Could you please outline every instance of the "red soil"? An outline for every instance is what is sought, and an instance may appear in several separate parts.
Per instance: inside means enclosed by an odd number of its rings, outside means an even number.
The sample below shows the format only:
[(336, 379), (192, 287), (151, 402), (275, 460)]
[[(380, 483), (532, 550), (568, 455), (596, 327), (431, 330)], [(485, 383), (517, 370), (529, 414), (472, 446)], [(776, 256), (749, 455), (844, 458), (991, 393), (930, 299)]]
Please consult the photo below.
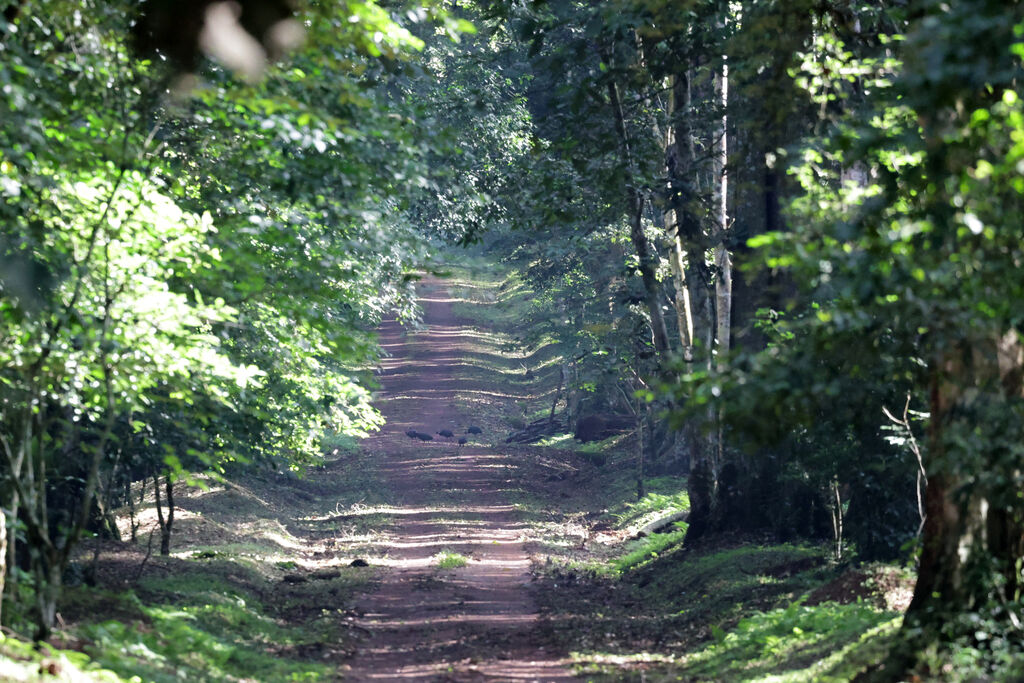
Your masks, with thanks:
[[(359, 681), (575, 681), (565, 667), (566, 659), (541, 640), (535, 629), (539, 618), (530, 585), (530, 561), (523, 543), (527, 529), (520, 512), (510, 503), (508, 467), (516, 456), (478, 442), (489, 440), (488, 434), (462, 447), (435, 432), (451, 428), (458, 438), (477, 418), (456, 409), (456, 398), (464, 383), (454, 376), (455, 368), (464, 363), (473, 331), (457, 323), (443, 283), (427, 282), (423, 297), (425, 331), (407, 335), (400, 325), (390, 321), (381, 327), (381, 342), (391, 357), (383, 364), (382, 391), (377, 405), (388, 419), (385, 428), (363, 444), (375, 456), (395, 500), (385, 573), (376, 591), (357, 600), (360, 623), (370, 634), (351, 662), (346, 678)], [(438, 570), (435, 556), (445, 550), (470, 558), (466, 567), (450, 570)], [(423, 443), (404, 434), (408, 428), (434, 435), (434, 441)]]

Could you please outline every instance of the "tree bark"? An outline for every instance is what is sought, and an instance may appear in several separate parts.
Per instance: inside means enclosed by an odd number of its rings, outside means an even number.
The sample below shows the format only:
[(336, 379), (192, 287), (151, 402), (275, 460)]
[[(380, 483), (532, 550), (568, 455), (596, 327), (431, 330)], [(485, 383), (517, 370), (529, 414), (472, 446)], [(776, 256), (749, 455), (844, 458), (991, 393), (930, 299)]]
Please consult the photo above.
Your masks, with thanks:
[(6, 516), (2, 508), (0, 508), (0, 624), (2, 624), (2, 601), (7, 573), (7, 521)]
[[(161, 498), (159, 474), (153, 474), (153, 482), (155, 502), (155, 506), (157, 515), (158, 527), (161, 533), (161, 539), (164, 537), (166, 525), (166, 521), (163, 510)], [(161, 545), (163, 545), (162, 540), (161, 541)]]
[(165, 485), (167, 508), (166, 523), (161, 526), (161, 541), (160, 554), (163, 556), (169, 556), (170, 552), (170, 544), (174, 515), (173, 481), (172, 477), (169, 473), (165, 475)]
[(653, 344), (658, 355), (663, 360), (668, 356), (670, 344), (662, 307), (662, 296), (661, 285), (657, 278), (657, 270), (659, 259), (657, 252), (650, 243), (644, 230), (643, 219), (645, 200), (637, 182), (630, 140), (617, 84), (612, 79), (607, 86), (609, 98), (613, 111), (616, 128), (623, 150), (624, 159), (627, 170), (627, 204), (629, 208), (630, 236), (639, 260), (639, 268), (645, 292), (645, 303), (649, 313)]
[[(692, 209), (697, 187), (697, 165), (694, 148), (694, 132), (691, 125), (691, 74), (687, 69), (670, 78), (668, 113), (670, 121), (665, 138), (665, 161), (668, 197), (665, 203), (664, 221), (672, 246), (671, 262), (676, 292), (673, 304), (676, 311), (683, 356), (689, 371), (711, 369), (715, 332), (714, 302), (711, 297), (712, 273), (706, 262), (707, 232)], [(715, 434), (700, 435), (695, 424), (687, 427), (686, 446), (689, 451), (689, 489), (691, 513), (687, 542), (696, 543), (710, 529), (715, 488)], [(709, 417), (709, 426), (715, 421), (713, 412)]]
[(930, 410), (926, 467), (928, 473), (924, 504), (925, 512), (918, 580), (902, 629), (907, 646), (897, 650), (887, 664), (888, 676), (899, 676), (912, 664), (913, 652), (933, 642), (945, 640), (956, 616), (965, 610), (1001, 602), (1008, 631), (1022, 630), (1021, 616), (1013, 610), (1021, 589), (1020, 564), (1024, 557), (1024, 513), (1020, 505), (997, 507), (986, 490), (964, 479), (952, 464), (961, 459), (954, 449), (969, 447), (946, 438), (946, 431), (959, 410), (978, 398), (977, 393), (1001, 385), (999, 398), (989, 393), (988, 400), (1020, 400), (1021, 394), (1020, 376), (1024, 368), (1024, 349), (1013, 331), (994, 341), (962, 343), (935, 360), (931, 369)]
[(693, 172), (693, 142), (688, 115), (690, 104), (690, 78), (688, 72), (681, 76), (670, 76), (667, 115), (669, 121), (665, 135), (665, 159), (667, 194), (663, 215), (665, 229), (672, 245), (670, 258), (675, 288), (673, 301), (684, 360), (691, 371), (694, 358), (694, 330), (693, 309), (687, 277), (687, 254), (683, 234), (696, 234), (699, 229), (695, 224), (696, 220), (689, 212), (687, 206), (692, 199), (692, 190), (686, 177)]

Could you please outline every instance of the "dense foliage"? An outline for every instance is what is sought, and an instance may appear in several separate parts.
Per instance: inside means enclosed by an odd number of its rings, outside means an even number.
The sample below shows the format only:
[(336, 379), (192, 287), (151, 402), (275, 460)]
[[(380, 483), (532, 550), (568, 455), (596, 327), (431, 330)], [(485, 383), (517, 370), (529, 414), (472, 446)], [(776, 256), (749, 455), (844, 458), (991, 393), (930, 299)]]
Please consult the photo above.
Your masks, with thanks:
[[(369, 372), (378, 356), (372, 331), (385, 313), (413, 317), (409, 275), (426, 257), (402, 210), (425, 174), (413, 122), (383, 103), (383, 92), (369, 84), (387, 79), (405, 50), (414, 52), (422, 43), (372, 4), (363, 15), (319, 13), (306, 47), (250, 85), (208, 62), (193, 89), (168, 89), (177, 69), (132, 52), (128, 4), (20, 3), (2, 25), (0, 79), (8, 103), (0, 131), (4, 262), (2, 310), (4, 503), (9, 532), (7, 576), (13, 580), (29, 569), (40, 634), (52, 626), (56, 596), (76, 542), (87, 529), (118, 533), (103, 511), (125, 499), (133, 480), (164, 488), (173, 513), (173, 482), (194, 471), (224, 475), (232, 463), (265, 462), (294, 469), (320, 456), (326, 438), (364, 433), (379, 421), (369, 403)], [(366, 46), (362, 37), (375, 32), (381, 36)]]
[(52, 628), (63, 578), (85, 533), (119, 534), (109, 511), (146, 485), (167, 502), (162, 551), (169, 552), (174, 485), (200, 472), (228, 478), (248, 465), (297, 470), (312, 463), (338, 438), (363, 434), (380, 423), (369, 401), (379, 352), (372, 331), (386, 315), (415, 322), (414, 281), (439, 249), (472, 242), (515, 266), (527, 311), (518, 342), (526, 349), (548, 348), (560, 378), (548, 422), (571, 429), (592, 420), (625, 420), (639, 435), (640, 492), (646, 469), (689, 475), (687, 545), (735, 532), (831, 540), (834, 560), (916, 558), (920, 581), (896, 653), (877, 675), (936, 674), (951, 651), (968, 652), (971, 676), (1007, 676), (1020, 656), (1024, 544), (1024, 372), (1021, 214), (1024, 107), (1019, 92), (1024, 26), (1020, 4), (989, 0), (852, 3), (609, 0), (603, 3), (303, 3), (294, 14), (258, 0), (240, 3), (241, 24), (218, 14), (222, 32), (196, 32), (208, 3), (189, 5), (194, 21), (171, 26), (165, 2), (0, 1), (0, 226), (0, 499), (5, 517), (5, 622), (23, 626), (30, 600), (40, 638)]

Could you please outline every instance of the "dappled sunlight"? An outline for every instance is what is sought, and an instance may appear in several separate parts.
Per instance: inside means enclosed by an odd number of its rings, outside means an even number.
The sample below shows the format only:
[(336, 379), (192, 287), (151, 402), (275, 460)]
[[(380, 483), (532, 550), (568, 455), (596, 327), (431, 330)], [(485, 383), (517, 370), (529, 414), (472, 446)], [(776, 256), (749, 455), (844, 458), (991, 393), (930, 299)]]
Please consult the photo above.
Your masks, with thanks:
[[(401, 627), (434, 626), (453, 623), (472, 624), (491, 627), (506, 625), (528, 625), (533, 619), (532, 615), (476, 614), (450, 614), (434, 617), (425, 617), (409, 619), (393, 620), (378, 618), (376, 624), (381, 627)], [(372, 618), (376, 615), (366, 615)]]
[[(549, 397), (555, 392), (553, 388), (536, 393), (514, 392), (510, 391), (502, 392), (495, 390), (474, 390), (460, 389), (461, 393), (472, 396), (496, 399), (529, 400), (537, 400)], [(419, 389), (412, 392), (391, 397), (391, 401), (411, 401), (436, 400), (443, 397), (446, 393), (443, 389)]]
[(414, 506), (404, 507), (382, 506), (362, 506), (339, 513), (322, 517), (312, 517), (304, 518), (313, 521), (336, 521), (340, 519), (376, 514), (381, 514), (401, 516), (451, 514), (463, 517), (472, 514), (480, 515), (506, 513), (514, 511), (518, 508), (510, 504), (508, 505), (480, 506)]
[[(472, 664), (466, 667), (467, 671), (497, 680), (516, 681), (538, 681), (538, 671), (554, 665), (560, 665), (567, 662), (552, 662), (548, 660), (536, 661), (507, 661)], [(365, 680), (428, 681), (437, 681), (438, 669), (428, 666), (409, 666), (384, 674), (369, 674)]]
[[(488, 420), (492, 408), (473, 415), (466, 407), (545, 400), (554, 389), (527, 378), (518, 354), (497, 351), (504, 339), (452, 323), (451, 305), (466, 301), (429, 285), (422, 299), (425, 326), (407, 334), (391, 323), (382, 328), (381, 339), (390, 356), (382, 362), (377, 404), (387, 419), (385, 428), (364, 443), (379, 461), (379, 470), (397, 494), (396, 505), (339, 508), (315, 519), (327, 524), (384, 515), (388, 530), (368, 552), (370, 563), (386, 570), (379, 589), (362, 603), (364, 614), (359, 624), (372, 635), (352, 665), (351, 677), (357, 680), (433, 680), (454, 670), (508, 680), (570, 680), (558, 659), (536, 650), (527, 637), (539, 617), (529, 592), (531, 560), (524, 545), (539, 527), (529, 521), (532, 514), (507, 501), (520, 493), (515, 480), (519, 462), (491, 444), (499, 428)], [(406, 436), (409, 429), (434, 437), (428, 441)], [(465, 435), (469, 424), (481, 426), (483, 434)], [(456, 435), (446, 439), (436, 433), (450, 428)], [(471, 443), (460, 446), (455, 439), (466, 436)]]
[[(156, 527), (158, 523), (158, 516), (155, 506), (137, 511), (135, 515), (135, 521), (139, 529), (152, 529)], [(175, 522), (186, 522), (190, 520), (202, 519), (202, 514), (183, 509), (176, 508), (175, 513)], [(131, 531), (131, 520), (127, 517), (122, 516), (115, 519), (119, 532), (124, 536), (130, 535)]]

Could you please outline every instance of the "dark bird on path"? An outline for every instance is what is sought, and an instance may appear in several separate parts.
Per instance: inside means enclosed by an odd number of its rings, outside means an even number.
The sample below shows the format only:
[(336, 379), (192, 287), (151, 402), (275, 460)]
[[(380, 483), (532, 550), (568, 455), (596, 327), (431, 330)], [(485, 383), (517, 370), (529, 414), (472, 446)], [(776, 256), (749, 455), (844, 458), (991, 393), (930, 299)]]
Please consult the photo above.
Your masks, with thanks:
[(479, 426), (471, 425), (466, 431), (467, 434), (482, 434), (482, 430)]
[(447, 438), (451, 438), (455, 435), (451, 430), (447, 429), (443, 429), (439, 431), (438, 430), (437, 434), (443, 437)]
[(417, 433), (417, 438), (418, 438), (422, 441), (431, 441), (434, 439), (431, 435), (423, 433)]
[(458, 440), (458, 445), (461, 446), (465, 445), (468, 441), (469, 440), (465, 437), (460, 437)]
[(418, 437), (418, 433), (416, 430), (410, 428), (410, 429), (406, 430), (405, 434), (409, 437), (414, 439)]

